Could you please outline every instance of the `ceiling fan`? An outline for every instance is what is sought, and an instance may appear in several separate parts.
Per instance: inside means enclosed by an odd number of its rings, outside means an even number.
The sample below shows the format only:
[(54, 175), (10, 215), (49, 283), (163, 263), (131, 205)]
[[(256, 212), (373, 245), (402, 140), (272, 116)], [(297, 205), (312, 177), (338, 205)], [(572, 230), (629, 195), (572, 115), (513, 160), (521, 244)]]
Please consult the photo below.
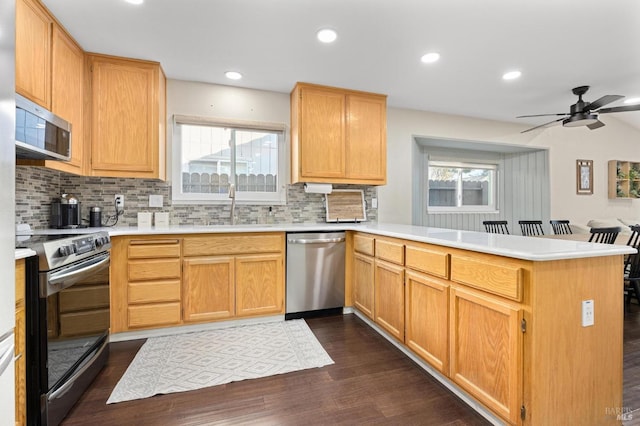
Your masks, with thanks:
[(544, 114), (519, 116), (515, 118), (551, 116), (562, 116), (554, 120), (520, 132), (523, 133), (547, 126), (554, 123), (562, 121), (563, 127), (570, 127), (587, 126), (591, 131), (606, 125), (597, 119), (599, 114), (640, 110), (640, 104), (607, 108), (601, 107), (625, 97), (618, 95), (606, 95), (593, 102), (583, 101), (582, 96), (589, 90), (589, 86), (580, 86), (572, 89), (573, 94), (578, 96), (578, 101), (574, 104), (570, 106), (570, 113)]

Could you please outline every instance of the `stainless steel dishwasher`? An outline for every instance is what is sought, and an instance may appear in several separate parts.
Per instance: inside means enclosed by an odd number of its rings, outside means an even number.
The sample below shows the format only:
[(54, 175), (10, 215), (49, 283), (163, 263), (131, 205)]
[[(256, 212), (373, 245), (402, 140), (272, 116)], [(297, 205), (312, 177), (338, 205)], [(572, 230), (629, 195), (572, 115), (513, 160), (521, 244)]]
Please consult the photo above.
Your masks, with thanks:
[(345, 266), (345, 232), (341, 232), (287, 233), (286, 271), (286, 319), (314, 316), (325, 314), (341, 312), (344, 305)]

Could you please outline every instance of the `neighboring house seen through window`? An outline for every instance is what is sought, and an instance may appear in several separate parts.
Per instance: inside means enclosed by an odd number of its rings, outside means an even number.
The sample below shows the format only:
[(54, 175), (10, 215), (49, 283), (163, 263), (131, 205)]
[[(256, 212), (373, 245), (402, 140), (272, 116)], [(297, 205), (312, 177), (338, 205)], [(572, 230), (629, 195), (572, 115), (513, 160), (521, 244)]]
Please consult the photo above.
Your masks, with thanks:
[(233, 183), (236, 187), (236, 197), (239, 202), (262, 204), (283, 204), (286, 200), (284, 179), (286, 168), (284, 141), (284, 125), (265, 123), (222, 122), (215, 120), (176, 116), (174, 129), (173, 188), (173, 200), (185, 202), (220, 201), (228, 202), (229, 185)]

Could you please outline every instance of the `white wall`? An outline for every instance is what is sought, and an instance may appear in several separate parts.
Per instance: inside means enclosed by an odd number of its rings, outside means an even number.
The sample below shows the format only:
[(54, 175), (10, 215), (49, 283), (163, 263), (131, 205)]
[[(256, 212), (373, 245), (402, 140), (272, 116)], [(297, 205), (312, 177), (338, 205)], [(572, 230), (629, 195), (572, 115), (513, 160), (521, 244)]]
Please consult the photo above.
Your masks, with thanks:
[[(410, 224), (412, 219), (412, 171), (408, 164), (413, 164), (414, 157), (413, 136), (524, 145), (535, 147), (548, 147), (550, 151), (551, 218), (566, 218), (577, 223), (585, 223), (592, 218), (620, 217), (625, 218), (640, 218), (640, 200), (609, 200), (607, 193), (607, 161), (613, 159), (640, 161), (640, 151), (634, 146), (640, 138), (640, 131), (610, 116), (602, 119), (606, 126), (593, 131), (583, 127), (570, 129), (559, 126), (527, 133), (521, 134), (526, 125), (403, 109), (389, 108), (387, 114), (388, 174), (387, 185), (379, 188), (378, 221)], [(576, 163), (577, 159), (594, 160), (594, 195), (576, 195)]]
[[(607, 160), (616, 159), (640, 162), (640, 151), (635, 147), (640, 138), (640, 131), (609, 115), (604, 117), (605, 127), (592, 131), (582, 127), (570, 129), (559, 126), (524, 134), (520, 133), (527, 125), (389, 107), (387, 114), (388, 170), (387, 185), (378, 188), (379, 221), (410, 224), (412, 219), (412, 196), (413, 174), (411, 165), (414, 159), (414, 136), (522, 145), (550, 148), (551, 218), (566, 218), (577, 223), (585, 223), (592, 218), (618, 217), (623, 218), (640, 218), (640, 200), (609, 200), (607, 194)], [(290, 115), (289, 94), (169, 79), (167, 83), (168, 153), (168, 172), (171, 164), (172, 116), (176, 114), (227, 118), (246, 120), (287, 123), (287, 143), (289, 143)], [(594, 195), (576, 195), (576, 159), (594, 160)]]

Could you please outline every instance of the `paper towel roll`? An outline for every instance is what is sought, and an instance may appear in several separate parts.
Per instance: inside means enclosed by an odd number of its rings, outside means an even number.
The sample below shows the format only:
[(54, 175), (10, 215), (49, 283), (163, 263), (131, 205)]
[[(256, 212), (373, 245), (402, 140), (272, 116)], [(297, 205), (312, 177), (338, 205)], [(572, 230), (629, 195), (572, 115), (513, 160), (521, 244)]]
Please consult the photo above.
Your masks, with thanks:
[(316, 183), (305, 183), (304, 185), (304, 189), (306, 193), (313, 193), (328, 194), (332, 192), (332, 184)]

